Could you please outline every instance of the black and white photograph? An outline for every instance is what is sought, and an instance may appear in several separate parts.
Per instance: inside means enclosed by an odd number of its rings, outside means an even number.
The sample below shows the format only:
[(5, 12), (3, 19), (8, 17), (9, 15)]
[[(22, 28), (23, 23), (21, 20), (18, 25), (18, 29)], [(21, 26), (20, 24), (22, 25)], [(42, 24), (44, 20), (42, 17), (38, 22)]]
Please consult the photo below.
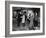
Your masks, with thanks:
[(44, 33), (44, 3), (40, 3), (26, 2), (17, 2), (13, 1), (10, 1), (6, 2), (6, 6), (5, 4), (6, 8), (6, 11), (5, 9), (6, 13), (5, 15), (6, 17), (6, 25), (5, 29), (6, 33), (6, 36), (15, 36), (13, 37), (18, 36), (23, 36), (36, 35), (43, 35)]
[(30, 8), (18, 7), (12, 7), (12, 31), (17, 31), (30, 30), (40, 30), (40, 8)]

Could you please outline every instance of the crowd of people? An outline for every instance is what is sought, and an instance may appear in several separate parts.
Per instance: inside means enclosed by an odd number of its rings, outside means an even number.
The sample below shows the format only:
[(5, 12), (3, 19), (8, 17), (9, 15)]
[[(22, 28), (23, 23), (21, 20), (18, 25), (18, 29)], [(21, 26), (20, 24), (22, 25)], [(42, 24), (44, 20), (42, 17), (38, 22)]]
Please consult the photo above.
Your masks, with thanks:
[[(13, 16), (13, 27), (15, 27), (14, 31), (15, 30), (35, 30), (36, 29), (35, 26), (39, 27), (38, 26), (38, 22), (37, 18), (35, 20), (34, 15), (35, 17), (33, 10), (28, 10), (24, 9), (20, 11), (16, 10), (18, 11), (14, 11)], [(37, 16), (37, 12), (36, 15)]]

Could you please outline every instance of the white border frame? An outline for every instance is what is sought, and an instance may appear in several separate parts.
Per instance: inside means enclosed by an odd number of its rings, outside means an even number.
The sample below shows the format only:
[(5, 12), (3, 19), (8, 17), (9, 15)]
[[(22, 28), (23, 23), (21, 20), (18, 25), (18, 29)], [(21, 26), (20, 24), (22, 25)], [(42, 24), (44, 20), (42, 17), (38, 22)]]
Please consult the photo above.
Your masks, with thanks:
[[(14, 4), (10, 4), (10, 34), (20, 34), (31, 33), (42, 33), (43, 31), (43, 6), (41, 5), (22, 5)], [(40, 8), (40, 30), (36, 30), (26, 31), (12, 31), (12, 7), (23, 7), (27, 8), (25, 7), (32, 8)]]

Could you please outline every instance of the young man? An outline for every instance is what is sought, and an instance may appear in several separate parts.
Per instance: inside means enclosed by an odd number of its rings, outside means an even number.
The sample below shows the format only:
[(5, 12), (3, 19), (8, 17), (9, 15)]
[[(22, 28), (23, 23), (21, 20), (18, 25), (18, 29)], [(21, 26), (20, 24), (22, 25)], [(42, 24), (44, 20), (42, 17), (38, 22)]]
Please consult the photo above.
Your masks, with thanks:
[(34, 14), (32, 10), (28, 10), (27, 15), (27, 20), (29, 24), (29, 29), (31, 30), (33, 27), (32, 28), (33, 24)]

